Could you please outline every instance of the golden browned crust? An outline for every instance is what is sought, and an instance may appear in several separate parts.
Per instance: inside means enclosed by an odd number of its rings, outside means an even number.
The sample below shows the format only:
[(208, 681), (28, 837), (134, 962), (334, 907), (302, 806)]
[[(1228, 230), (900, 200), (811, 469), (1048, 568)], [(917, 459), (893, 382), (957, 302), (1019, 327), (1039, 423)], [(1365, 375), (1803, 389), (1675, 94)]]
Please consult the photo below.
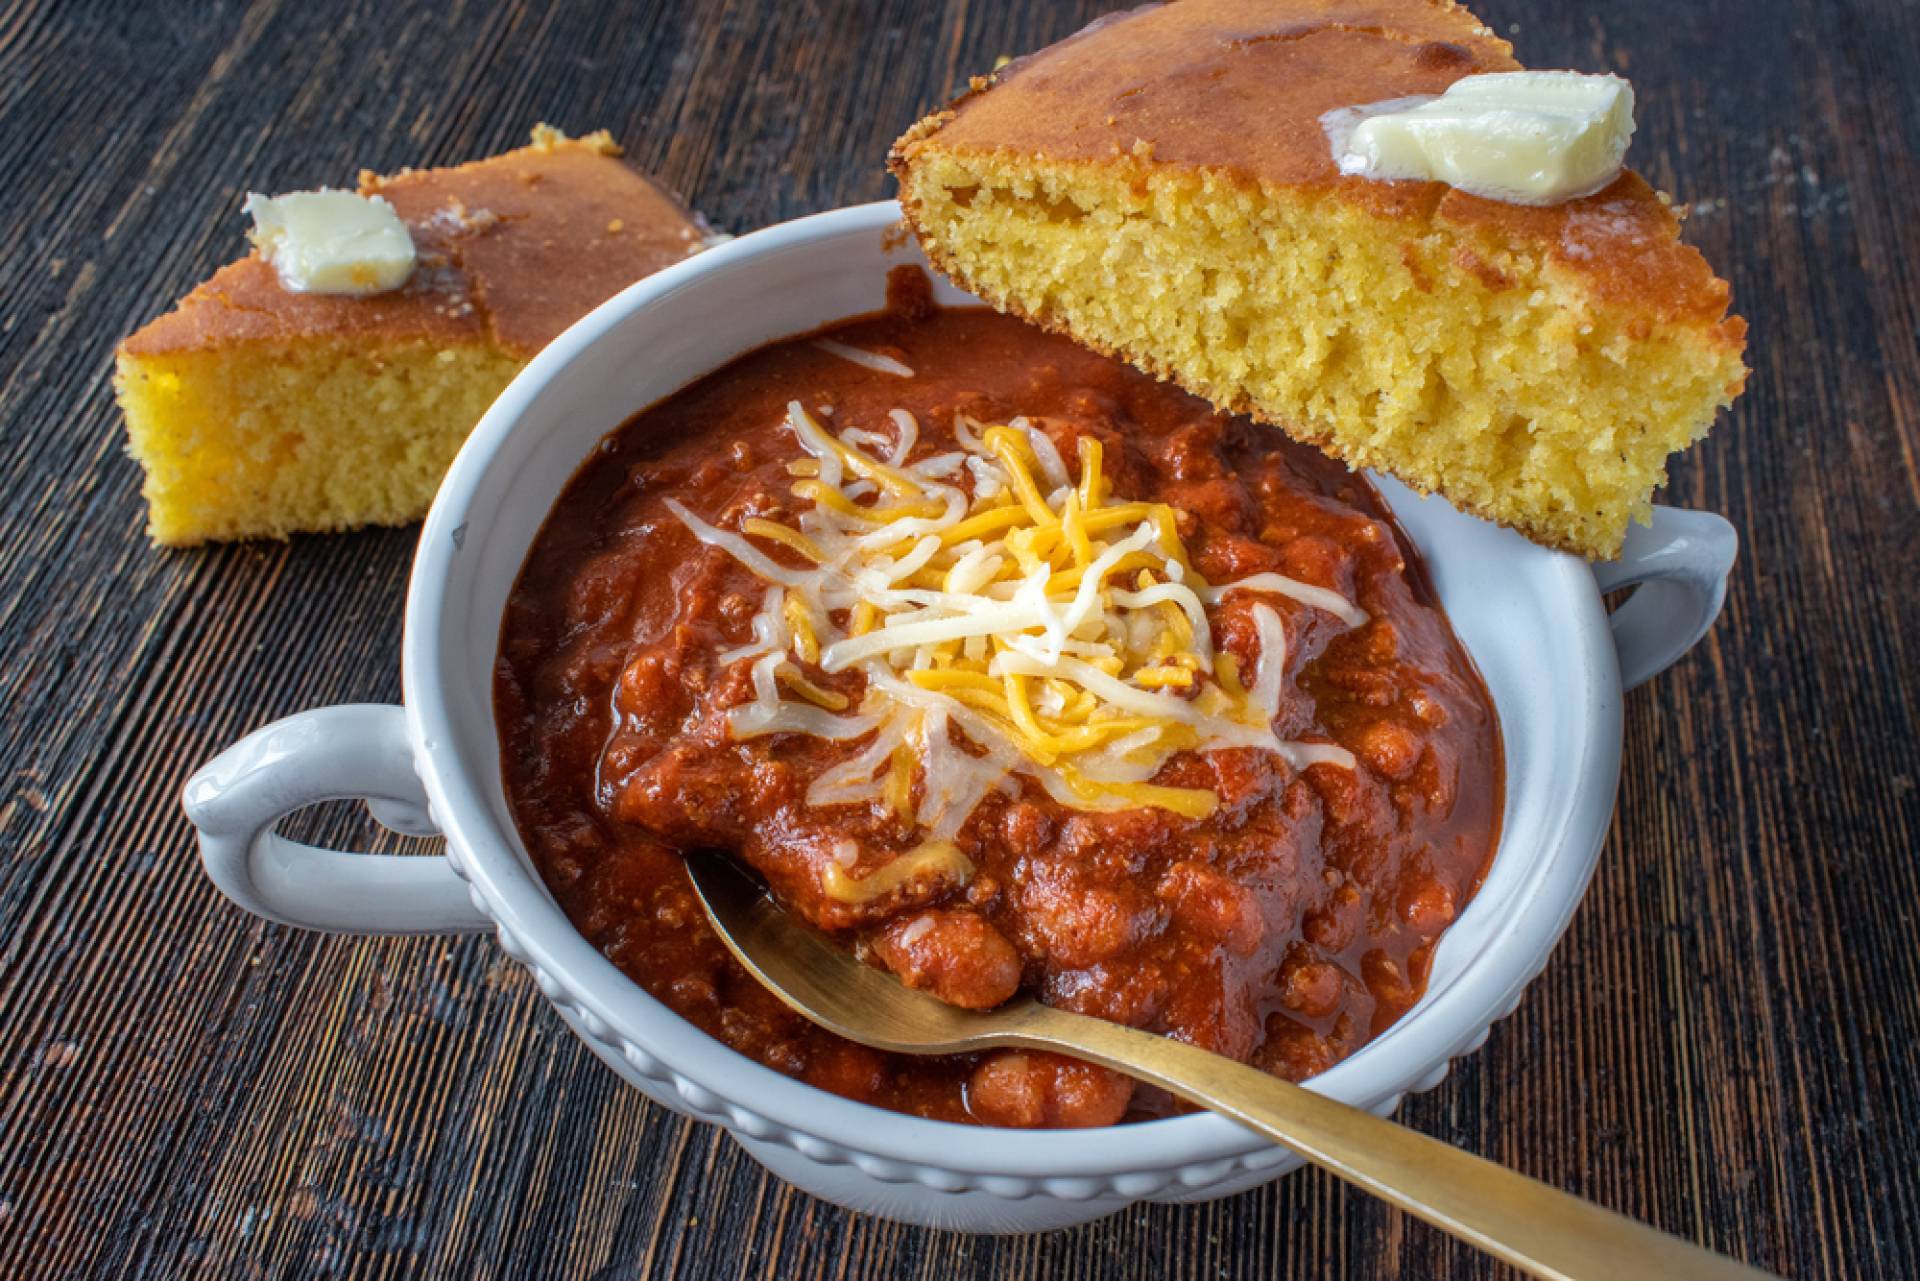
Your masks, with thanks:
[(1341, 178), (1333, 164), (1319, 117), (1329, 110), (1413, 94), (1437, 93), (1467, 73), (1517, 69), (1510, 47), (1457, 5), (1426, 0), (1178, 0), (1110, 15), (1075, 35), (1006, 66), (950, 106), (939, 144), (951, 148), (1041, 152), (1058, 161), (1097, 161), (1130, 154), (1138, 142), (1148, 143), (1158, 163), (1212, 168), (1282, 185), (1345, 183), (1359, 195), (1375, 195), (1382, 184)]
[(254, 253), (223, 268), (181, 300), (173, 310), (148, 323), (121, 343), (120, 356), (143, 357), (215, 349), (239, 343), (339, 336), (397, 341), (425, 338), (447, 345), (485, 342), (487, 328), (472, 300), (468, 279), (448, 262), (421, 263), (403, 289), (366, 297), (295, 293), (284, 288), (271, 266)]
[(405, 171), (387, 178), (363, 171), (359, 191), (386, 197), (410, 228), (420, 263), (402, 290), (366, 297), (299, 294), (282, 287), (270, 266), (254, 254), (231, 264), (122, 344), (122, 353), (137, 356), (217, 348), (234, 342), (345, 336), (371, 342), (429, 339), (446, 344), (489, 342), (508, 354), (528, 359), (574, 321), (625, 286), (700, 249), (707, 231), (679, 201), (617, 158), (621, 151), (605, 131), (574, 140), (542, 124), (528, 147), (450, 168)]

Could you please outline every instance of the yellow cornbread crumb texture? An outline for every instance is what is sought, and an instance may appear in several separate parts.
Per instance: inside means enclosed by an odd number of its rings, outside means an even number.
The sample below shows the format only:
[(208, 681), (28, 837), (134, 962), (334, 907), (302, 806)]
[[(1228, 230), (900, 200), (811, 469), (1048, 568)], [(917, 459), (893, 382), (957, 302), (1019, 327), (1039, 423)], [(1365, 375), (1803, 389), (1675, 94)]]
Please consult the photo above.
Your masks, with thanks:
[(1616, 555), (1630, 519), (1647, 517), (1668, 456), (1704, 434), (1745, 376), (1739, 352), (1692, 327), (1655, 323), (1596, 304), (1582, 278), (1535, 247), (1505, 244), (1491, 234), (1369, 212), (1321, 192), (1232, 182), (1209, 173), (999, 159), (991, 153), (929, 151), (916, 158), (902, 193), (922, 242), (937, 264), (994, 304), (1125, 358), (1224, 407), (1269, 421), (1357, 466), (1381, 468), (1424, 490), (1443, 490), (1455, 505), (1593, 559)]
[(244, 350), (188, 351), (156, 356), (119, 355), (115, 389), (129, 425), (129, 451), (145, 468), (151, 538), (161, 545), (184, 546), (214, 540), (417, 521), (475, 422), (522, 365), (487, 347), (400, 341), (369, 353), (364, 344), (307, 340), (297, 343), (248, 345)]

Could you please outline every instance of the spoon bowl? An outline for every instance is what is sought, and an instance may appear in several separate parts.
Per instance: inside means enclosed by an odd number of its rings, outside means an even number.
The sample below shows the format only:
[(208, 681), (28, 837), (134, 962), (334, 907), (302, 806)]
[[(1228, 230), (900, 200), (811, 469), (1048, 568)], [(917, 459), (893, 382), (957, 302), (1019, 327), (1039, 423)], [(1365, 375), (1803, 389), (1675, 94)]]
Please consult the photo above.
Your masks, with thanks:
[(687, 855), (690, 878), (706, 912), (727, 946), (755, 978), (800, 1015), (838, 1035), (878, 1049), (909, 1054), (953, 1054), (1017, 1044), (1026, 1011), (1036, 1003), (1024, 997), (990, 1012), (962, 1009), (906, 987), (892, 976), (855, 960), (781, 910), (760, 886), (726, 859), (708, 852)]
[(1322, 1167), (1535, 1276), (1576, 1281), (1604, 1278), (1684, 1277), (1723, 1281), (1767, 1275), (1471, 1154), (1254, 1068), (1173, 1039), (1045, 1006), (1025, 996), (989, 1012), (961, 1009), (914, 990), (837, 948), (784, 912), (756, 883), (717, 853), (694, 853), (686, 857), (691, 883), (720, 939), (753, 976), (796, 1012), (837, 1035), (881, 1050), (911, 1054), (954, 1054), (1001, 1048), (1035, 1049), (1070, 1055), (1145, 1080), (1240, 1123)]

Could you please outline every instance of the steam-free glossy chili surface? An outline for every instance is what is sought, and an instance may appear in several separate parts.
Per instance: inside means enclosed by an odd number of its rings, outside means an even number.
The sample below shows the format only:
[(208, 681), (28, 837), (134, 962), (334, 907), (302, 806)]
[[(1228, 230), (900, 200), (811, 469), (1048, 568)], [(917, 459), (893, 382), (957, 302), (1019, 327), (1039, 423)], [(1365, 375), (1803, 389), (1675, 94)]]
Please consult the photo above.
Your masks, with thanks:
[[(1187, 1039), (1296, 1081), (1332, 1066), (1402, 1014), (1418, 999), (1434, 942), (1470, 897), (1495, 845), (1502, 790), (1498, 726), (1485, 691), (1372, 488), (1337, 463), (1114, 362), (990, 311), (933, 309), (907, 292), (900, 308), (833, 329), (837, 340), (905, 362), (912, 379), (865, 369), (802, 339), (752, 353), (634, 419), (606, 442), (559, 499), (507, 606), (495, 688), (506, 784), (519, 830), (552, 891), (581, 931), (635, 981), (714, 1037), (780, 1071), (849, 1097), (925, 1116), (1011, 1125), (1089, 1125), (1169, 1111), (1170, 1099), (1103, 1070), (1037, 1054), (910, 1060), (851, 1045), (791, 1015), (740, 969), (710, 932), (686, 882), (680, 848), (749, 848), (790, 906), (908, 979), (978, 1004), (1024, 985), (1049, 1003)], [(787, 463), (802, 455), (783, 417), (791, 400), (832, 408), (831, 425), (884, 428), (889, 410), (906, 409), (922, 424), (914, 458), (951, 449), (953, 418), (1036, 421), (1071, 460), (1081, 432), (1103, 440), (1115, 494), (1174, 505), (1196, 569), (1215, 583), (1267, 570), (1340, 591), (1370, 615), (1360, 628), (1284, 601), (1289, 673), (1276, 729), (1349, 747), (1357, 768), (1317, 763), (1298, 773), (1248, 748), (1174, 759), (1162, 780), (1216, 790), (1217, 812), (1197, 821), (1154, 809), (1090, 814), (1059, 805), (1034, 786), (983, 801), (959, 839), (976, 871), (967, 885), (914, 888), (852, 914), (813, 894), (782, 855), (822, 829), (881, 846), (901, 835), (883, 807), (806, 808), (806, 783), (851, 747), (793, 734), (730, 742), (721, 713), (751, 697), (745, 659), (725, 666), (717, 656), (745, 641), (764, 586), (722, 551), (699, 543), (663, 504), (673, 497), (718, 527), (793, 510)], [(1238, 595), (1211, 611), (1217, 647), (1252, 662), (1259, 640)], [(858, 699), (859, 675), (810, 676)]]

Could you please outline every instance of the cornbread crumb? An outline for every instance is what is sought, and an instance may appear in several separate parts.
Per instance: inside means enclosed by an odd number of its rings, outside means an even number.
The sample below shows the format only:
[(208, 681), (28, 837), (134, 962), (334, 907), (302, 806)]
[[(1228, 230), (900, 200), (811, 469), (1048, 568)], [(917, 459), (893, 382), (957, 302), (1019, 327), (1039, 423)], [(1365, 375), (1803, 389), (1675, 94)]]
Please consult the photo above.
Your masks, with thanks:
[(531, 132), (531, 145), (534, 150), (549, 154), (563, 145), (590, 150), (602, 155), (616, 158), (624, 155), (624, 148), (617, 143), (607, 129), (600, 129), (576, 139), (569, 138), (563, 131), (544, 123), (538, 123)]

